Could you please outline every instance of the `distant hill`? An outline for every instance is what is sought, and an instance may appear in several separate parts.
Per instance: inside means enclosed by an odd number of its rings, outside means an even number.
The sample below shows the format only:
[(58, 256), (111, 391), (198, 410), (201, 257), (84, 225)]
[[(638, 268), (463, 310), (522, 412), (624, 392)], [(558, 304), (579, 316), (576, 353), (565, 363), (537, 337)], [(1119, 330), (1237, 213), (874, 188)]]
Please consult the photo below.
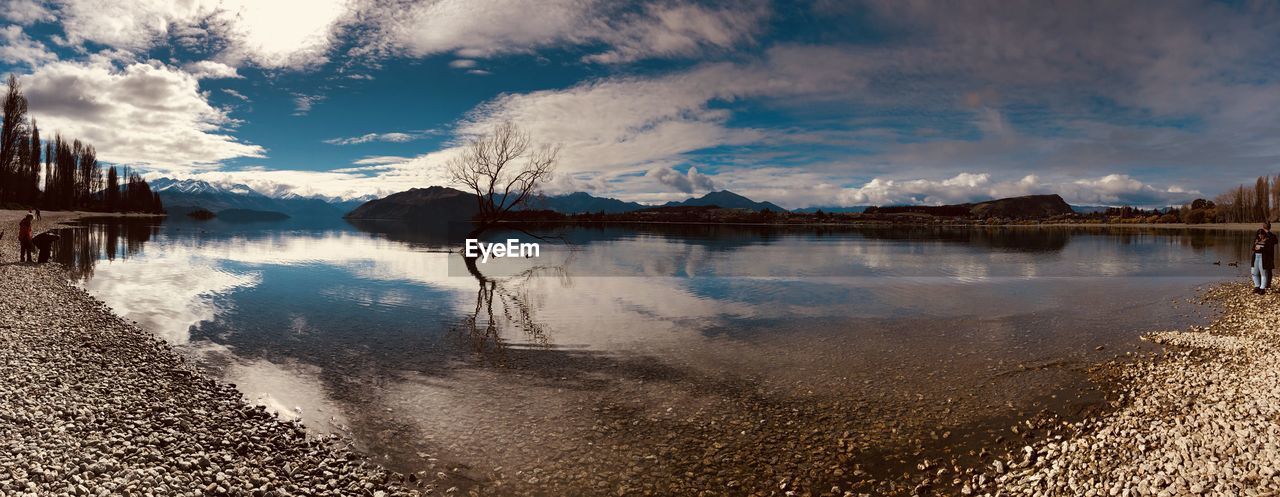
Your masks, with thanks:
[(397, 220), (413, 222), (452, 221), (469, 220), (478, 211), (477, 198), (474, 194), (446, 187), (432, 186), (427, 188), (417, 188), (369, 201), (351, 211), (345, 217), (349, 219), (364, 220)]
[(703, 197), (693, 198), (680, 202), (669, 202), (663, 205), (667, 207), (676, 206), (715, 206), (728, 209), (746, 209), (754, 211), (759, 211), (767, 208), (774, 212), (787, 212), (787, 210), (769, 202), (757, 202), (745, 197), (727, 190), (706, 193)]
[(1074, 213), (1071, 206), (1057, 194), (1049, 195), (1034, 195), (997, 199), (983, 202), (934, 206), (922, 206), (918, 205), (904, 206), (872, 207), (864, 211), (869, 214), (901, 214), (908, 213), (947, 217), (1001, 218), (1012, 219), (1039, 219)]
[(594, 213), (602, 212), (610, 214), (635, 211), (648, 207), (635, 202), (627, 202), (612, 198), (597, 197), (584, 192), (577, 192), (565, 195), (540, 197), (531, 200), (528, 209), (546, 209), (565, 214)]
[(1074, 213), (1073, 209), (1060, 195), (1054, 194), (1047, 195), (1033, 195), (1000, 199), (972, 204), (967, 204), (970, 208), (970, 215), (981, 218), (1038, 219)]
[(158, 193), (167, 210), (179, 214), (205, 209), (220, 213), (227, 210), (240, 210), (283, 213), (291, 217), (309, 218), (322, 217), (339, 217), (372, 198), (345, 199), (316, 197), (305, 197), (291, 193), (285, 193), (278, 196), (265, 195), (244, 184), (215, 185), (206, 181), (190, 179), (180, 180), (161, 178), (149, 182), (153, 191)]

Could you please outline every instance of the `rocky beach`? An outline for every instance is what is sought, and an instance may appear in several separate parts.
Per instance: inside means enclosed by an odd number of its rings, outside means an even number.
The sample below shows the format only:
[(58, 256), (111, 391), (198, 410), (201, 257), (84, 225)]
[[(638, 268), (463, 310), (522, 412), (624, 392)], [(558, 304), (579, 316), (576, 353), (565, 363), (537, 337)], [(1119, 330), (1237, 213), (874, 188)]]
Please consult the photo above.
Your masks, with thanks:
[(1187, 330), (1152, 333), (1142, 338), (1166, 346), (1160, 354), (1117, 365), (1118, 390), (1109, 413), (1076, 424), (1066, 423), (1048, 429), (1048, 436), (990, 461), (982, 475), (972, 477), (958, 488), (964, 494), (1007, 495), (1153, 496), (1207, 495), (1275, 495), (1280, 485), (1280, 295), (1254, 296), (1244, 282), (1206, 288), (1198, 304), (1215, 307), (1221, 313), (1208, 325)]
[[(57, 264), (36, 265), (17, 262), (16, 226), (24, 211), (0, 211), (0, 224), (6, 232), (0, 248), (0, 379), (0, 495), (365, 495), (374, 496), (417, 495), (421, 490), (327, 439), (307, 436), (300, 425), (283, 421), (259, 407), (249, 405), (235, 387), (208, 378), (153, 335), (118, 317), (104, 304), (69, 283), (65, 269)], [(48, 213), (36, 224), (36, 233), (77, 217), (76, 213)]]

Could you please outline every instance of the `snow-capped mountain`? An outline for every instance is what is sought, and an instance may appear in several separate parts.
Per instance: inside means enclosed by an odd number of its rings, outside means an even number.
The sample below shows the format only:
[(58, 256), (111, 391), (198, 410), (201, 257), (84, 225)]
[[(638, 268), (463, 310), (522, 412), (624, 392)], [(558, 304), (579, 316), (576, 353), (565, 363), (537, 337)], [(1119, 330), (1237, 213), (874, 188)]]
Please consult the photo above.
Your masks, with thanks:
[(153, 190), (159, 193), (168, 211), (178, 213), (204, 209), (216, 212), (228, 209), (242, 209), (285, 213), (293, 217), (340, 216), (377, 196), (365, 196), (348, 199), (320, 196), (304, 196), (281, 187), (265, 193), (241, 183), (220, 184), (196, 179), (186, 179), (158, 178), (149, 182)]
[(196, 195), (204, 194), (262, 195), (245, 184), (215, 185), (206, 181), (193, 179), (177, 180), (169, 178), (161, 178), (149, 181), (152, 191), (188, 194)]

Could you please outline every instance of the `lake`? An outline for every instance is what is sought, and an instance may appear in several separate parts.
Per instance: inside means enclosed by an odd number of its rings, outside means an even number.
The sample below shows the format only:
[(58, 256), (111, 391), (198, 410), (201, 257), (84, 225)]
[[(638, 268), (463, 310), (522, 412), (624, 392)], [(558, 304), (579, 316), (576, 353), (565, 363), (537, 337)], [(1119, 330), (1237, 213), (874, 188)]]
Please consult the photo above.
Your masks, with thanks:
[(1143, 332), (1179, 328), (1204, 320), (1205, 311), (1188, 303), (1203, 284), (1248, 277), (1245, 262), (1249, 232), (1145, 228), (987, 227), (774, 228), (755, 226), (651, 225), (536, 228), (542, 240), (540, 257), (494, 261), (471, 273), (443, 231), (385, 223), (352, 225), (340, 220), (235, 224), (178, 220), (91, 220), (64, 232), (54, 257), (72, 267), (82, 287), (264, 406), (319, 433), (340, 434), (378, 463), (421, 476), (426, 485), (501, 494), (677, 493), (801, 488), (893, 491), (922, 458), (965, 457), (1005, 436), (1017, 421), (1044, 411), (1075, 419), (1099, 404), (1105, 391), (1091, 379), (1090, 368), (1127, 352), (1151, 350), (1136, 339)]

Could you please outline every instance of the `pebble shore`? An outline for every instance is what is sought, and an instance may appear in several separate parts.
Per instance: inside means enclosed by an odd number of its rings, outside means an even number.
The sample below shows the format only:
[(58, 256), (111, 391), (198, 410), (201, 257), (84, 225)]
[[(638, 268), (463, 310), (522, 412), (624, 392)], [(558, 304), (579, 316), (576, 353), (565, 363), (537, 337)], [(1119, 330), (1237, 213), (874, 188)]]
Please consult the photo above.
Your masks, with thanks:
[[(300, 425), (283, 421), (259, 407), (249, 405), (235, 387), (209, 379), (159, 339), (116, 316), (106, 305), (69, 283), (66, 270), (58, 264), (17, 264), (16, 225), (23, 212), (0, 210), (0, 224), (8, 232), (0, 242), (0, 395), (0, 496), (98, 495), (393, 496), (420, 495), (417, 486), (326, 439), (307, 436)], [(49, 212), (37, 226), (37, 233), (75, 215)]]
[(1222, 312), (1208, 326), (1149, 334), (1143, 339), (1166, 346), (1164, 353), (1120, 365), (1120, 390), (1111, 412), (1076, 424), (1065, 424), (1049, 436), (993, 461), (959, 488), (962, 495), (1159, 496), (1208, 495), (1276, 495), (1280, 490), (1280, 294), (1254, 295), (1244, 282), (1207, 288), (1200, 304), (1218, 307)]

